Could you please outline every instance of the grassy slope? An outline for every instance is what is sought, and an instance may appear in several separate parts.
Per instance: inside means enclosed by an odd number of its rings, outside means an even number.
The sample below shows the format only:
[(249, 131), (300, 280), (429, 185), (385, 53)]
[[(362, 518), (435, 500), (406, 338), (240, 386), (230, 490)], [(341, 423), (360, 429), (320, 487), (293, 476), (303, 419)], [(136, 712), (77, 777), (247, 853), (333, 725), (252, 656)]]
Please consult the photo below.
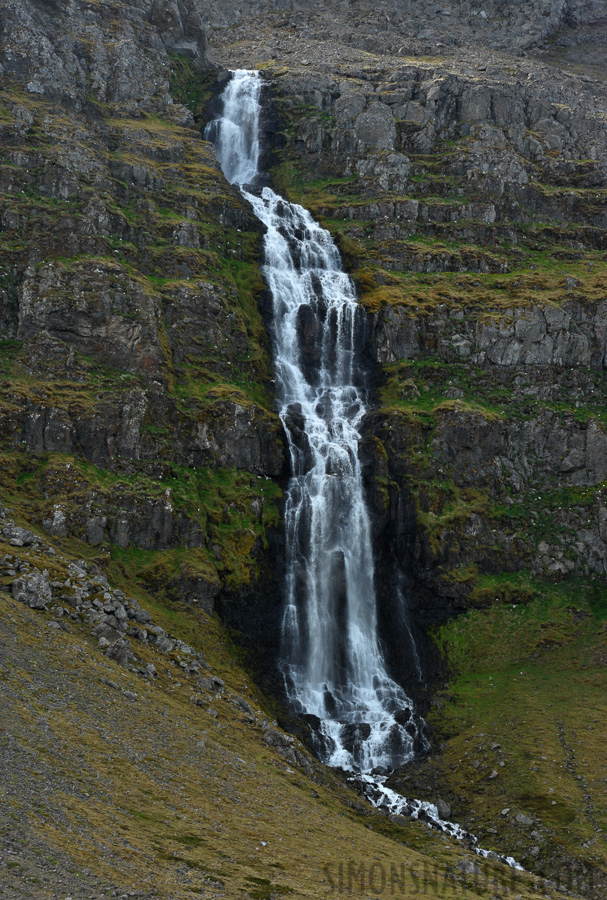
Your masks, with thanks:
[[(531, 868), (562, 875), (565, 885), (571, 872), (572, 884), (584, 893), (591, 883), (599, 892), (607, 865), (607, 761), (605, 755), (607, 708), (607, 589), (595, 583), (573, 580), (565, 584), (525, 586), (515, 577), (492, 578), (494, 592), (508, 597), (486, 609), (470, 611), (441, 628), (436, 638), (452, 668), (451, 680), (430, 715), (441, 753), (414, 767), (399, 784), (402, 789), (427, 790), (439, 785), (452, 801), (455, 817), (483, 835), (484, 842), (508, 847)], [(523, 826), (515, 820), (520, 813), (534, 819), (534, 826)], [(531, 589), (531, 599), (521, 604), (521, 592)]]
[[(107, 896), (110, 890), (163, 898), (238, 897), (271, 900), (283, 895), (312, 898), (327, 896), (339, 883), (340, 863), (346, 887), (350, 862), (358, 868), (352, 886), (363, 891), (359, 867), (362, 861), (366, 888), (370, 866), (406, 873), (402, 897), (424, 891), (428, 897), (442, 897), (447, 890), (462, 898), (493, 897), (496, 883), (528, 900), (539, 895), (535, 880), (488, 861), (481, 862), (483, 877), (463, 876), (454, 866), (471, 855), (463, 847), (427, 830), (421, 823), (391, 824), (316, 762), (311, 778), (293, 768), (262, 741), (263, 701), (251, 688), (247, 673), (235, 662), (233, 648), (216, 620), (145, 594), (137, 584), (121, 583), (153, 612), (154, 621), (203, 652), (214, 673), (225, 680), (226, 690), (205, 708), (192, 704), (192, 681), (176, 666), (176, 659), (137, 644), (138, 667), (153, 660), (159, 674), (153, 683), (105, 659), (84, 627), (70, 621), (67, 632), (49, 627), (53, 615), (27, 610), (0, 588), (0, 693), (3, 719), (12, 725), (2, 739), (4, 763), (0, 780), (4, 817), (0, 832), (3, 843), (16, 848), (2, 859), (0, 896), (42, 898), (67, 883), (75, 896)], [(64, 578), (70, 557), (61, 553), (48, 562), (54, 578)], [(236, 693), (247, 698), (257, 715), (253, 724), (233, 702)], [(16, 553), (36, 565), (36, 552), (0, 543), (0, 554)]]

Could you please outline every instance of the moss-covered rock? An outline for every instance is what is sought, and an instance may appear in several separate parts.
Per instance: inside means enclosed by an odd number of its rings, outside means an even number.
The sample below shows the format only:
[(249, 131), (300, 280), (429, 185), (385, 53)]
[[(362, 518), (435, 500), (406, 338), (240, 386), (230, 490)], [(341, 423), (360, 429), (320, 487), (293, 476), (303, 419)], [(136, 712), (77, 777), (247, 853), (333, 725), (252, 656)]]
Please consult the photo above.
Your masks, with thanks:
[[(284, 467), (283, 431), (273, 406), (269, 342), (259, 311), (264, 289), (259, 269), (260, 227), (237, 191), (227, 185), (217, 165), (212, 147), (203, 141), (192, 114), (199, 117), (214, 76), (200, 68), (201, 54), (175, 55), (179, 21), (165, 35), (172, 57), (165, 56), (147, 25), (133, 46), (133, 60), (145, 68), (152, 58), (165, 69), (157, 91), (133, 101), (125, 81), (121, 98), (99, 82), (89, 103), (66, 103), (60, 78), (53, 94), (40, 74), (40, 90), (29, 89), (20, 74), (7, 72), (1, 106), (3, 163), (0, 174), (0, 245), (4, 262), (0, 275), (0, 360), (3, 382), (0, 421), (4, 497), (50, 526), (58, 516), (61, 540), (88, 542), (107, 566), (113, 554), (150, 553), (143, 566), (134, 555), (131, 564), (151, 586), (181, 600), (196, 596), (209, 607), (219, 590), (253, 589), (257, 578), (271, 570), (265, 530), (277, 527), (278, 487), (268, 493), (268, 477), (280, 480)], [(69, 41), (62, 43), (52, 31), (55, 62), (78, 52)], [(106, 22), (92, 39), (94, 43), (117, 23)], [(11, 485), (11, 477), (22, 478), (23, 489), (16, 494)], [(187, 560), (176, 557), (178, 547), (192, 548)], [(175, 99), (191, 107), (173, 103), (167, 89), (170, 79)]]

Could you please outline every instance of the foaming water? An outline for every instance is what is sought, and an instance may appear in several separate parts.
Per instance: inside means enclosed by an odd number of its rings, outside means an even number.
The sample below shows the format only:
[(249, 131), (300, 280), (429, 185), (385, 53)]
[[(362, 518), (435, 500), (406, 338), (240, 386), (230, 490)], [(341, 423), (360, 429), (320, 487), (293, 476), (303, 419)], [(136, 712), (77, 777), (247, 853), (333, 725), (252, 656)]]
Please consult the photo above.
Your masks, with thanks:
[(254, 184), (258, 174), (259, 152), (259, 121), (261, 81), (258, 75), (242, 70), (236, 70), (223, 92), (223, 113), (221, 117), (210, 122), (205, 131), (205, 137), (215, 144), (218, 159), (227, 180), (234, 184)]
[(524, 871), (523, 867), (512, 857), (499, 854), (493, 851), (487, 851), (479, 846), (477, 838), (457, 824), (441, 819), (436, 806), (430, 802), (413, 799), (408, 799), (385, 785), (385, 778), (375, 775), (362, 774), (355, 776), (350, 779), (358, 784), (367, 798), (374, 806), (394, 815), (401, 815), (420, 820), (425, 822), (429, 828), (437, 829), (457, 840), (463, 842), (478, 855), (509, 866), (520, 871)]

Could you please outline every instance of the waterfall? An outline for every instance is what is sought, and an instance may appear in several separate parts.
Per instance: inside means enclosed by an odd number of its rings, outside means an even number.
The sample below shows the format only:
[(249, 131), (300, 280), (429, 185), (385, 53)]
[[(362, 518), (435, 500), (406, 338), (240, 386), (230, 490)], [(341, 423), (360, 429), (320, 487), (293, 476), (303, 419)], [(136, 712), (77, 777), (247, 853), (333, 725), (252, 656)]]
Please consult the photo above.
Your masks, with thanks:
[(218, 159), (229, 182), (237, 184), (266, 229), (263, 272), (273, 300), (273, 338), (279, 412), (289, 441), (291, 469), (285, 512), (287, 570), (285, 606), (282, 627), (282, 664), (287, 694), (295, 710), (312, 724), (319, 754), (329, 765), (360, 772), (389, 769), (409, 759), (424, 742), (411, 700), (387, 672), (379, 642), (371, 536), (358, 451), (361, 421), (367, 409), (362, 362), (363, 313), (332, 238), (301, 206), (289, 202), (269, 188), (255, 189), (259, 157), (260, 78), (257, 73), (237, 70), (223, 93), (223, 115), (208, 126), (206, 136), (215, 142)]
[(259, 142), (259, 123), (261, 80), (257, 74), (238, 69), (226, 86), (223, 96), (223, 116), (211, 121), (205, 130), (205, 138), (215, 144), (217, 157), (225, 177), (230, 183), (241, 185), (254, 183), (257, 177), (260, 147)]
[[(282, 629), (282, 666), (287, 694), (294, 709), (312, 726), (319, 755), (328, 765), (343, 767), (372, 804), (389, 812), (412, 816), (466, 843), (476, 853), (521, 869), (514, 859), (479, 848), (477, 839), (456, 824), (441, 820), (435, 804), (407, 799), (386, 786), (384, 772), (411, 759), (415, 750), (427, 747), (421, 720), (405, 692), (388, 674), (379, 642), (371, 536), (358, 451), (360, 425), (366, 411), (366, 389), (362, 362), (363, 314), (332, 238), (301, 206), (289, 202), (267, 187), (258, 188), (260, 147), (259, 132), (261, 80), (257, 72), (236, 70), (223, 93), (223, 114), (208, 125), (204, 136), (215, 143), (218, 160), (227, 179), (238, 186), (265, 227), (263, 272), (273, 300), (273, 338), (279, 412), (289, 442), (291, 469), (285, 512), (287, 567), (286, 591)], [(411, 643), (414, 666), (421, 679), (421, 670), (401, 585), (397, 585), (397, 599)]]

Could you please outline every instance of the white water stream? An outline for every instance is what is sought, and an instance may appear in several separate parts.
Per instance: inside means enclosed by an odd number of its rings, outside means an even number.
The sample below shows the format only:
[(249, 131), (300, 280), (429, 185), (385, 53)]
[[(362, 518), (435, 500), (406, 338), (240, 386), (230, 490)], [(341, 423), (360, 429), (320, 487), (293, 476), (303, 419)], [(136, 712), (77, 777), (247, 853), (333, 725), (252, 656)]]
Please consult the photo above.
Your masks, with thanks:
[(289, 202), (267, 187), (257, 188), (260, 146), (259, 128), (261, 81), (259, 73), (237, 70), (224, 90), (222, 115), (207, 126), (205, 136), (215, 143), (218, 159), (228, 180), (238, 185), (265, 228), (263, 272), (273, 300), (273, 337), (279, 411), (289, 441), (291, 469), (285, 512), (287, 568), (285, 608), (282, 629), (282, 657), (286, 691), (293, 708), (311, 724), (319, 756), (329, 765), (349, 770), (373, 805), (426, 821), (459, 839), (465, 838), (476, 851), (487, 856), (459, 826), (441, 821), (434, 804), (407, 800), (384, 786), (384, 773), (412, 759), (415, 748), (427, 746), (412, 701), (387, 672), (378, 636), (372, 546), (358, 451), (360, 423), (366, 411), (365, 381), (361, 366), (364, 325), (352, 282), (343, 270), (339, 253), (329, 233), (301, 206)]

